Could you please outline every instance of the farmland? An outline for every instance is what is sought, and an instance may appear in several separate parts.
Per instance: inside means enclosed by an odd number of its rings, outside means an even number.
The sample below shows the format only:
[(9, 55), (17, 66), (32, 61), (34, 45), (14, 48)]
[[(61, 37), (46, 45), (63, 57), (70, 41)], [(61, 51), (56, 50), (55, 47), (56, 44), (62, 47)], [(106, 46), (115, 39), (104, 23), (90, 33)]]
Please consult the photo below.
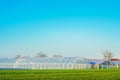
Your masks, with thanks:
[(120, 80), (120, 69), (87, 69), (85, 70), (0, 70), (0, 80)]

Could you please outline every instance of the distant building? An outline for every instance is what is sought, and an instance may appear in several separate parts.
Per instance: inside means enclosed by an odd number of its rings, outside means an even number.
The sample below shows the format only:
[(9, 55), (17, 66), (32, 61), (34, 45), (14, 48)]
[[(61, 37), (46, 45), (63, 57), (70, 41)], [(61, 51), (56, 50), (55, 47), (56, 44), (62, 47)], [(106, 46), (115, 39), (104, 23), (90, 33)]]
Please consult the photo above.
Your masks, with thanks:
[(120, 68), (120, 59), (118, 58), (113, 58), (112, 57), (111, 62), (113, 66), (113, 68)]
[(89, 63), (91, 64), (91, 68), (96, 69), (110, 68), (120, 68), (120, 59), (116, 58), (112, 58), (111, 60), (107, 60), (99, 59), (89, 59)]
[(91, 68), (96, 69), (109, 68), (110, 68), (111, 64), (111, 62), (107, 60), (99, 59), (90, 59), (89, 62), (91, 64)]

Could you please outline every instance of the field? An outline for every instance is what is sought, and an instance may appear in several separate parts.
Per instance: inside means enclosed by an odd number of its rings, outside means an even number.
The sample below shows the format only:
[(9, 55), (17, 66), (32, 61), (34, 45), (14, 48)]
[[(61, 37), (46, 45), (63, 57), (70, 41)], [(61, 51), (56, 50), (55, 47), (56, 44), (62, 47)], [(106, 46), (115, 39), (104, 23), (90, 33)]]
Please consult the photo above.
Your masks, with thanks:
[(0, 80), (120, 80), (120, 69), (102, 69), (104, 70), (100, 69), (96, 70), (92, 69), (87, 69), (89, 70), (0, 70)]

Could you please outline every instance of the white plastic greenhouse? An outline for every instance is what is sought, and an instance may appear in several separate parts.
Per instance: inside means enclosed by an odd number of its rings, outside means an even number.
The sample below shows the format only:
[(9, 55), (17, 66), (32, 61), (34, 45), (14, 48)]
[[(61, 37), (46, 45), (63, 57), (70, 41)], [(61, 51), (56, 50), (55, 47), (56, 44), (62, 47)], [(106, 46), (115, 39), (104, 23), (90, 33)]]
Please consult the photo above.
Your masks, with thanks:
[(55, 58), (51, 57), (41, 58), (35, 58), (25, 57), (21, 57), (17, 59), (13, 58), (11, 59), (3, 58), (5, 59), (0, 59), (0, 69), (86, 69), (91, 68), (91, 65), (89, 64), (89, 60), (85, 58), (81, 57), (65, 57)]

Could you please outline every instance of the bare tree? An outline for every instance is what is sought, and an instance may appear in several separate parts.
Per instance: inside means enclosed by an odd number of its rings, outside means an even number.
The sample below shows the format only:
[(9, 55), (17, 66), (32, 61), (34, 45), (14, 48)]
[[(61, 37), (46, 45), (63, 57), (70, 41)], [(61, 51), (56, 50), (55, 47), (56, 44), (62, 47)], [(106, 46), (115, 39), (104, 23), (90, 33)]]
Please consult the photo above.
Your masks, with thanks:
[(59, 58), (64, 56), (57, 54), (56, 54), (52, 56), (55, 58)]
[(103, 52), (103, 59), (107, 60), (111, 60), (113, 56), (113, 53), (110, 51), (107, 50)]
[(46, 53), (41, 52), (39, 53), (34, 57), (39, 58), (44, 58), (48, 56), (45, 54)]
[(21, 57), (21, 55), (17, 55), (15, 58), (17, 59)]

